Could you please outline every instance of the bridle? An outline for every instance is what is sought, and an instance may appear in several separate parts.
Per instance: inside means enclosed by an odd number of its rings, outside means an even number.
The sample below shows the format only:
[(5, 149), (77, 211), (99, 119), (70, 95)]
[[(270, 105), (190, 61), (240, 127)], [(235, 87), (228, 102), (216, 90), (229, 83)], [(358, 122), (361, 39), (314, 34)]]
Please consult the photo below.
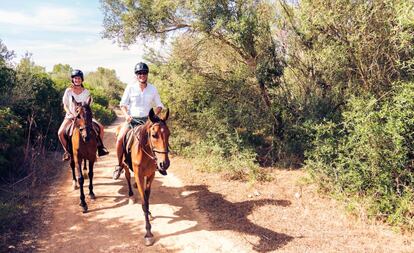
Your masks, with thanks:
[[(77, 123), (77, 119), (81, 119), (80, 111), (77, 110), (76, 116), (75, 114), (73, 120), (76, 128), (76, 126), (78, 127), (80, 132), (82, 132), (86, 129), (91, 128), (91, 126), (87, 123), (89, 123), (87, 119), (85, 118), (87, 117), (83, 117), (85, 120), (86, 124), (83, 126), (77, 126), (76, 121)], [(83, 111), (84, 110), (84, 106), (80, 105), (77, 107), (81, 107)], [(84, 111), (85, 116), (88, 112)], [(92, 117), (93, 116), (89, 117), (92, 118)]]
[[(156, 162), (157, 160), (157, 158), (156, 153), (160, 154), (164, 154), (168, 155), (169, 151), (169, 148), (167, 144), (166, 150), (163, 151), (155, 149), (150, 137), (150, 131), (147, 131), (147, 137), (150, 149), (152, 153), (152, 155), (147, 152), (144, 148), (142, 148), (143, 152), (149, 157)], [(154, 123), (151, 127), (158, 124), (159, 125), (161, 125), (161, 123)]]

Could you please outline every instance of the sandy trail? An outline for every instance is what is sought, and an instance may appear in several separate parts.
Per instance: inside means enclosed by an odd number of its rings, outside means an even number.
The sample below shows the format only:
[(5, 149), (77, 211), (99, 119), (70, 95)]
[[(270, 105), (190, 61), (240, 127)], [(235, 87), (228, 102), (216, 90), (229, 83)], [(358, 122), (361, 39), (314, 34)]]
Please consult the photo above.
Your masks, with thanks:
[(38, 240), (37, 252), (85, 252), (188, 252), (249, 252), (244, 245), (238, 242), (224, 231), (208, 231), (209, 225), (206, 218), (201, 215), (192, 199), (186, 197), (189, 193), (185, 191), (182, 183), (174, 174), (174, 160), (167, 176), (163, 176), (158, 173), (153, 184), (150, 202), (150, 210), (155, 219), (151, 222), (152, 230), (156, 240), (154, 245), (149, 247), (144, 246), (145, 222), (137, 191), (133, 189), (137, 200), (135, 204), (128, 204), (127, 184), (123, 173), (119, 180), (112, 180), (112, 171), (116, 163), (115, 146), (115, 128), (124, 119), (120, 118), (106, 129), (105, 143), (110, 151), (109, 155), (98, 159), (94, 171), (94, 191), (97, 198), (93, 202), (87, 197), (89, 180), (85, 182), (84, 188), (89, 209), (87, 214), (83, 214), (79, 205), (79, 190), (71, 190), (71, 174), (69, 164), (65, 163), (61, 177), (52, 187), (42, 214), (43, 228)]
[[(203, 173), (196, 170), (186, 160), (179, 157), (172, 158), (168, 176), (156, 175), (150, 199), (150, 210), (155, 219), (151, 223), (156, 242), (150, 247), (144, 246), (145, 222), (139, 198), (135, 204), (129, 204), (126, 181), (123, 173), (119, 180), (112, 180), (112, 172), (116, 163), (115, 148), (115, 128), (124, 118), (119, 119), (106, 130), (105, 142), (111, 154), (99, 159), (95, 166), (94, 189), (97, 199), (93, 202), (87, 197), (89, 212), (83, 215), (79, 204), (79, 190), (71, 190), (71, 174), (69, 164), (65, 162), (61, 174), (44, 197), (44, 206), (36, 230), (41, 227), (41, 234), (34, 236), (37, 252), (55, 252), (59, 253), (72, 252), (92, 253), (99, 252), (225, 252), (284, 252), (289, 253), (304, 252), (361, 253), (359, 252), (386, 253), (391, 252), (410, 253), (414, 252), (414, 235), (404, 236), (381, 224), (370, 224), (366, 221), (347, 216), (344, 206), (332, 199), (320, 196), (314, 184), (298, 186), (298, 182), (306, 173), (300, 170), (272, 170), (273, 181), (257, 184), (251, 184), (244, 182), (225, 179), (222, 173)], [(87, 196), (88, 179), (84, 187)], [(137, 190), (133, 189), (136, 197)]]

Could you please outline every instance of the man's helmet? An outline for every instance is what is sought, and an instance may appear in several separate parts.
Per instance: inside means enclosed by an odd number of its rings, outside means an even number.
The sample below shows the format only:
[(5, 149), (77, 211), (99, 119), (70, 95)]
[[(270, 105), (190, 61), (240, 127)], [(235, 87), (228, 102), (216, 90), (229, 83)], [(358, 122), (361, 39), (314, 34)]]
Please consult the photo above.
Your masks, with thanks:
[(142, 62), (140, 62), (135, 65), (134, 72), (135, 74), (140, 73), (147, 73), (149, 72), (149, 68), (148, 65)]
[(79, 76), (82, 80), (83, 82), (84, 78), (83, 73), (81, 70), (77, 69), (76, 69), (72, 71), (71, 74), (71, 78), (73, 78), (77, 76)]

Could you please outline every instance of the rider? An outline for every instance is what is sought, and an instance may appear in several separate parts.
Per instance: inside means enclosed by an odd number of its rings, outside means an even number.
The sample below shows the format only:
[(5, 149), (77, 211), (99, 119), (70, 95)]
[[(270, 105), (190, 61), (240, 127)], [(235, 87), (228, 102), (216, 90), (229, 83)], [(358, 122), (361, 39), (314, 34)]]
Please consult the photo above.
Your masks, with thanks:
[(118, 160), (118, 163), (113, 174), (113, 179), (118, 179), (122, 171), (123, 143), (123, 139), (128, 130), (136, 125), (140, 125), (145, 123), (148, 117), (149, 112), (153, 106), (155, 106), (154, 113), (159, 114), (163, 107), (159, 94), (155, 86), (147, 82), (149, 70), (148, 65), (142, 62), (138, 62), (135, 67), (134, 70), (138, 83), (130, 84), (126, 87), (120, 102), (120, 106), (121, 110), (125, 116), (126, 121), (122, 126), (117, 137), (116, 148)]
[[(75, 109), (75, 105), (72, 101), (72, 97), (79, 103), (86, 102), (88, 98), (91, 95), (88, 89), (84, 88), (83, 83), (84, 80), (83, 73), (81, 70), (76, 69), (72, 71), (71, 76), (72, 83), (70, 87), (66, 89), (62, 99), (63, 103), (64, 109), (66, 113), (65, 117), (58, 131), (58, 136), (64, 150), (64, 154), (62, 160), (70, 160), (70, 154), (67, 148), (67, 141), (64, 136), (65, 130), (73, 121), (75, 118), (76, 113)], [(93, 119), (94, 122), (99, 126), (100, 130), (99, 137), (97, 138), (98, 146), (98, 155), (103, 156), (109, 154), (107, 150), (104, 146), (102, 140), (103, 140), (104, 130), (103, 125)]]

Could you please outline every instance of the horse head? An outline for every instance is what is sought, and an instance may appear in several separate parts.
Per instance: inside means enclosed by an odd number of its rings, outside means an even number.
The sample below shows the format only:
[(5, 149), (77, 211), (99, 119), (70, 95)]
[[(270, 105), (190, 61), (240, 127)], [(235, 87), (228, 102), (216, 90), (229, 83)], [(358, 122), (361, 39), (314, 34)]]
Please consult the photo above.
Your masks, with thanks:
[(87, 101), (83, 103), (81, 103), (77, 102), (72, 96), (72, 100), (75, 105), (76, 115), (75, 124), (79, 129), (83, 140), (86, 144), (89, 140), (91, 135), (92, 125), (92, 111), (90, 105), (91, 101), (91, 97), (88, 97)]
[(154, 112), (152, 108), (149, 113), (149, 121), (152, 123), (148, 125), (147, 131), (148, 133), (148, 141), (156, 162), (158, 171), (163, 175), (167, 175), (167, 170), (170, 164), (168, 153), (169, 153), (169, 138), (170, 132), (166, 122), (169, 116), (169, 110), (168, 108), (164, 116), (160, 118)]

